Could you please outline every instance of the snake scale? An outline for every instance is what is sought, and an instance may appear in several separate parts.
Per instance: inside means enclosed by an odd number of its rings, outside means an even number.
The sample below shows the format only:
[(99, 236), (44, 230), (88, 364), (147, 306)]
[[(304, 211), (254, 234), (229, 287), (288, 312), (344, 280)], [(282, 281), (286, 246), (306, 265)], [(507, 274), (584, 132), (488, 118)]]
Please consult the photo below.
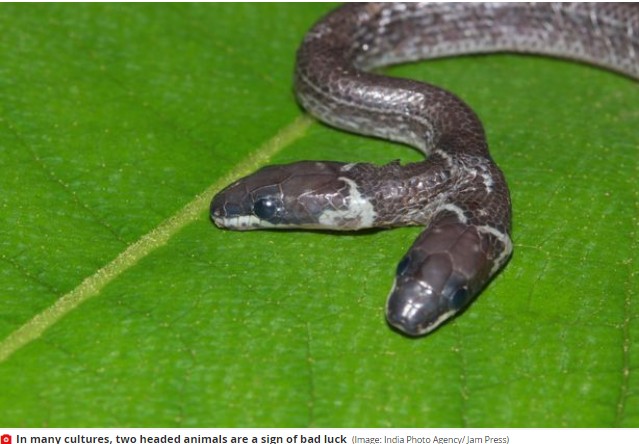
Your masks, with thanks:
[(338, 128), (407, 144), (425, 153), (426, 161), (402, 165), (398, 162), (383, 164), (304, 161), (286, 165), (268, 166), (228, 186), (211, 200), (211, 218), (217, 226), (237, 230), (276, 228), (347, 230), (415, 225), (426, 227), (399, 263), (385, 310), (389, 325), (412, 337), (427, 334), (465, 308), (509, 259), (512, 251), (510, 196), (504, 176), (490, 156), (483, 126), (474, 111), (453, 93), (422, 82), (385, 76), (374, 71), (380, 67), (412, 61), (468, 54), (503, 52), (530, 53), (570, 59), (602, 67), (636, 79), (639, 75), (639, 5), (604, 3), (493, 3), (375, 3), (343, 5), (327, 15), (311, 28), (298, 51), (294, 80), (295, 93), (301, 106), (321, 121)]

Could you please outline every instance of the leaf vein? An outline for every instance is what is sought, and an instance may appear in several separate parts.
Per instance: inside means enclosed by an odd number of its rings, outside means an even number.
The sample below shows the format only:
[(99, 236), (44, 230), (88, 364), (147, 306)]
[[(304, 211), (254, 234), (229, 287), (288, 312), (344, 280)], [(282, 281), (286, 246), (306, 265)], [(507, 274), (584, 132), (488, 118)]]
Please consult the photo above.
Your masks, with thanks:
[(178, 232), (187, 225), (198, 219), (208, 208), (211, 196), (231, 181), (254, 170), (256, 165), (265, 163), (275, 154), (302, 136), (313, 121), (309, 116), (302, 115), (281, 130), (237, 165), (226, 175), (222, 177), (188, 203), (179, 211), (129, 246), (112, 261), (85, 279), (75, 288), (58, 299), (55, 303), (33, 317), (6, 337), (0, 344), (0, 363), (4, 362), (17, 351), (38, 338), (47, 330), (84, 302), (100, 293), (103, 288), (152, 252), (163, 246)]

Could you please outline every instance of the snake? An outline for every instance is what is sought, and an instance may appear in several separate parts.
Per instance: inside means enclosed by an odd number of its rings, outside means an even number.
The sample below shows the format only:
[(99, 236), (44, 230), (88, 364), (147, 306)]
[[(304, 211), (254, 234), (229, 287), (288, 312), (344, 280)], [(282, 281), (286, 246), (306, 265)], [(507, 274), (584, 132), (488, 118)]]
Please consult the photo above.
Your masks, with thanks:
[(390, 327), (411, 338), (426, 335), (466, 309), (510, 259), (513, 249), (511, 234), (512, 205), (505, 177), (489, 153), (485, 130), (475, 111), (455, 94), (425, 82), (384, 75), (382, 67), (430, 59), (488, 53), (524, 53), (566, 59), (599, 67), (633, 79), (639, 79), (639, 6), (634, 4), (594, 3), (361, 3), (344, 5), (328, 13), (309, 30), (298, 49), (294, 74), (294, 91), (300, 106), (321, 122), (345, 131), (405, 144), (424, 153), (424, 161), (402, 164), (398, 160), (381, 166), (367, 162), (301, 161), (284, 165), (269, 165), (229, 185), (212, 198), (209, 215), (216, 226), (233, 230), (274, 229), (349, 230), (419, 226), (426, 227), (399, 262), (384, 312)]

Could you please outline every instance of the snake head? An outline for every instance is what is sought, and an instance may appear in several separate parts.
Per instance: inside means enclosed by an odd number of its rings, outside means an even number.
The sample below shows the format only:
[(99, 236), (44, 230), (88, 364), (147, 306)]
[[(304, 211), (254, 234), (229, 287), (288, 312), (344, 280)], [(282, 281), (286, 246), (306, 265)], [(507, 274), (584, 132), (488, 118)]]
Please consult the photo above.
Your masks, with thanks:
[(495, 241), (494, 235), (483, 232), (482, 228), (458, 222), (433, 225), (421, 234), (409, 252), (398, 264), (395, 282), (387, 303), (387, 319), (390, 324), (410, 336), (420, 336), (431, 332), (448, 319), (465, 308), (487, 283), (496, 267), (495, 248), (500, 248), (502, 244)]
[(217, 194), (211, 202), (210, 211), (212, 220), (218, 227), (239, 230), (270, 228), (353, 229), (360, 227), (356, 224), (370, 215), (364, 213), (369, 203), (359, 195), (353, 182), (344, 176), (347, 165), (337, 162), (322, 162), (305, 161), (284, 165), (268, 166), (235, 182)]

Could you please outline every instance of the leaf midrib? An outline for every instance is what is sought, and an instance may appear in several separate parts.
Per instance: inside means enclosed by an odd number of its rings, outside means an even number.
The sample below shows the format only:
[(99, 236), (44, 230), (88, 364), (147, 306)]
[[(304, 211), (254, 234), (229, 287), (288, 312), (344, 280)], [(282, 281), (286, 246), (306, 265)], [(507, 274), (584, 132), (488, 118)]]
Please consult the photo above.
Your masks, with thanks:
[(124, 250), (113, 260), (86, 278), (72, 290), (58, 298), (55, 303), (39, 313), (10, 333), (0, 344), (0, 363), (6, 361), (17, 351), (38, 338), (47, 330), (90, 298), (99, 295), (103, 288), (122, 274), (133, 267), (142, 259), (163, 246), (184, 227), (198, 219), (209, 207), (211, 197), (229, 183), (238, 178), (246, 175), (255, 170), (257, 166), (265, 164), (270, 158), (302, 136), (313, 121), (309, 116), (302, 115), (289, 124), (251, 153), (228, 172), (199, 194), (172, 216), (162, 222)]

